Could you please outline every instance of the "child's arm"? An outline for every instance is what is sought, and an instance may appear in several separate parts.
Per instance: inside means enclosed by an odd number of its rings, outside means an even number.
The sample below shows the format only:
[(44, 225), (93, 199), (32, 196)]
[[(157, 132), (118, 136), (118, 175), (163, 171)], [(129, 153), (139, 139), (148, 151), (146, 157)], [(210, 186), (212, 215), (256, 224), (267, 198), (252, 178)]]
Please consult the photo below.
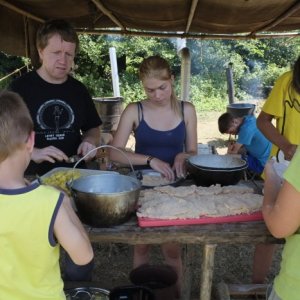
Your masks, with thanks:
[(230, 142), (228, 145), (227, 153), (230, 154), (239, 154), (239, 150), (242, 148), (243, 144), (240, 144), (236, 142)]
[(278, 238), (283, 238), (292, 235), (300, 226), (300, 194), (288, 181), (284, 181), (281, 188), (281, 180), (274, 168), (272, 160), (270, 160), (265, 167), (265, 172), (266, 178), (264, 188), (264, 196), (262, 212), (263, 212), (264, 219), (268, 228), (273, 235)]
[(54, 225), (54, 233), (59, 242), (69, 255), (75, 264), (80, 265), (84, 265), (88, 263), (92, 260), (94, 255), (92, 247), (86, 232), (82, 224), (72, 208), (71, 203), (69, 197), (65, 196), (62, 204), (58, 212)]

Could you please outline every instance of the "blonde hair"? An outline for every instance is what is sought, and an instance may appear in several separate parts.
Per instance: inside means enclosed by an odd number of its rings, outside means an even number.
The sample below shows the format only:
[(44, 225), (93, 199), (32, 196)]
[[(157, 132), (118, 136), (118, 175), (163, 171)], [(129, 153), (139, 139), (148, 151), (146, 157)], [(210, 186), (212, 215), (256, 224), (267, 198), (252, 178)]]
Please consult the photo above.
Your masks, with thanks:
[(22, 99), (17, 93), (6, 91), (2, 91), (0, 94), (0, 162), (4, 161), (7, 157), (13, 153), (18, 149), (22, 148), (25, 144), (30, 134), (33, 130), (33, 122), (28, 109), (25, 103)]
[[(139, 77), (141, 81), (145, 80), (147, 78), (154, 78), (160, 80), (171, 80), (172, 78), (172, 74), (170, 66), (168, 62), (163, 58), (157, 55), (153, 56), (151, 56), (145, 59), (144, 59), (139, 68)], [(180, 109), (179, 103), (174, 90), (174, 88), (172, 85), (171, 100), (171, 106), (174, 111), (179, 114), (179, 107)]]

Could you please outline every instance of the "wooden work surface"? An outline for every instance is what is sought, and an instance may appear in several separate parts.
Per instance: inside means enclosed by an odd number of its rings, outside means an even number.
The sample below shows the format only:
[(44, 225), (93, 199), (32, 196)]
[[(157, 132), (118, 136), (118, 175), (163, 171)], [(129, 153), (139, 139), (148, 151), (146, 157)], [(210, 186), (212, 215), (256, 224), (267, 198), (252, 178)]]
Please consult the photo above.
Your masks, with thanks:
[[(129, 221), (124, 224), (108, 228), (94, 228), (86, 225), (86, 229), (92, 242), (109, 243), (142, 244), (160, 244), (168, 242), (176, 242), (187, 245), (187, 250), (189, 244), (203, 244), (203, 249), (201, 267), (201, 273), (199, 287), (199, 300), (210, 300), (211, 296), (212, 282), (214, 266), (214, 257), (216, 248), (218, 244), (240, 244), (244, 243), (253, 244), (268, 242), (269, 243), (282, 243), (283, 241), (274, 238), (267, 229), (263, 221), (217, 224), (188, 225), (184, 226), (170, 226), (142, 228), (138, 226), (137, 217), (132, 217)], [(182, 299), (186, 300), (190, 299), (190, 287), (186, 280), (183, 284), (183, 292)]]
[(142, 228), (138, 226), (136, 217), (132, 217), (129, 221), (121, 225), (108, 228), (97, 228), (86, 226), (86, 229), (92, 242), (99, 242), (104, 243), (108, 242), (132, 244), (159, 244), (169, 242), (176, 242), (186, 244), (223, 244), (260, 243), (262, 242), (275, 243), (279, 241), (270, 234), (263, 221), (247, 222), (236, 223), (216, 224), (187, 225), (185, 226), (169, 226)]

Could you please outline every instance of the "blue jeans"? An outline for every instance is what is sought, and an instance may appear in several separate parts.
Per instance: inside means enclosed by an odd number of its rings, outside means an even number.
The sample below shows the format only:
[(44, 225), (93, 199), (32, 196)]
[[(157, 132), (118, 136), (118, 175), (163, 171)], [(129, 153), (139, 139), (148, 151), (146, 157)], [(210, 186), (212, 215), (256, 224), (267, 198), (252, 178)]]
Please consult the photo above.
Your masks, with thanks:
[(264, 167), (258, 159), (248, 154), (246, 155), (242, 155), (242, 158), (246, 160), (248, 164), (248, 169), (253, 172), (259, 174), (263, 173)]

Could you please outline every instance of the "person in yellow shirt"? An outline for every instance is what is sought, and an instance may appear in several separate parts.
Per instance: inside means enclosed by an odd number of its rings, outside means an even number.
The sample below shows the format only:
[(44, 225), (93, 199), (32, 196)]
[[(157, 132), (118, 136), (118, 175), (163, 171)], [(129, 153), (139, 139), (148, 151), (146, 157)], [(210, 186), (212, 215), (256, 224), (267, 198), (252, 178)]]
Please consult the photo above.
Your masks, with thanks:
[[(270, 157), (275, 156), (278, 160), (279, 155), (279, 151), (282, 151), (285, 159), (289, 161), (293, 158), (297, 147), (300, 143), (300, 56), (299, 56), (292, 70), (285, 73), (278, 78), (257, 119), (257, 126), (266, 138), (272, 142), (272, 147)], [(253, 273), (253, 281), (260, 283), (263, 281), (271, 265), (273, 254), (276, 248), (276, 246), (272, 244), (260, 244), (257, 248), (254, 259), (255, 263), (255, 267)]]
[(89, 273), (93, 265), (94, 253), (88, 237), (80, 221), (74, 211), (69, 198), (63, 193), (53, 187), (42, 185), (37, 182), (30, 184), (24, 178), (24, 173), (31, 159), (35, 137), (33, 129), (33, 123), (28, 108), (20, 96), (14, 92), (2, 91), (0, 95), (0, 247), (1, 251), (0, 260), (0, 299), (19, 300), (38, 300), (42, 299), (55, 300), (62, 300), (66, 299), (63, 289), (63, 281), (61, 277), (59, 261), (60, 245), (64, 248), (72, 261), (73, 272)]
[[(280, 76), (276, 82), (257, 119), (257, 125), (261, 132), (271, 141), (273, 145), (270, 156), (278, 156), (278, 151), (282, 151), (286, 160), (291, 160), (295, 152), (297, 147), (300, 143), (300, 56), (299, 56), (292, 71), (287, 72)], [(272, 124), (275, 119), (276, 125)]]

